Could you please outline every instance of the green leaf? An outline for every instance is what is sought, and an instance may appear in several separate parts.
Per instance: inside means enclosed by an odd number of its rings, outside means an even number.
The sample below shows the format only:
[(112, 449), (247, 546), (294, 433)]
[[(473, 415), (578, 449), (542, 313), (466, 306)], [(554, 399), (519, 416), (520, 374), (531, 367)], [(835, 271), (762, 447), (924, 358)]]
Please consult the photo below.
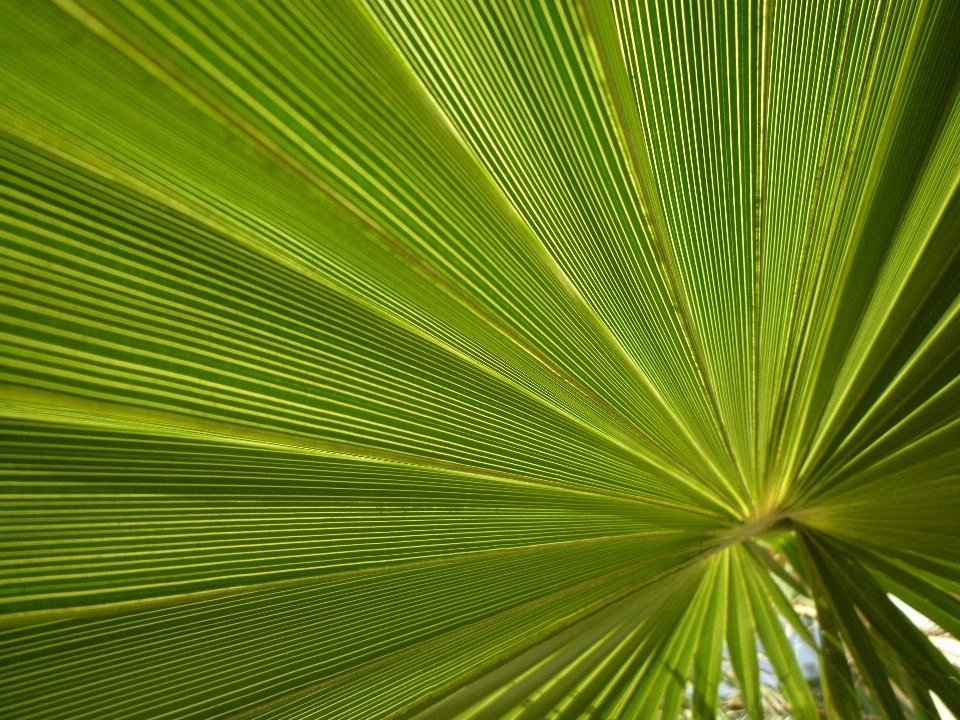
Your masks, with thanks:
[(791, 712), (801, 720), (813, 720), (817, 715), (814, 699), (778, 617), (759, 585), (758, 579), (755, 572), (745, 575), (749, 595), (750, 605), (759, 637), (768, 658), (783, 686), (784, 692), (791, 705)]
[(730, 573), (727, 630), (727, 643), (732, 667), (743, 693), (744, 703), (749, 717), (758, 720), (763, 718), (756, 634), (750, 609), (749, 588), (742, 552), (732, 551), (730, 555)]
[[(534, 0), (528, 3), (420, 0), (2, 0), (0, 10), (0, 698), (10, 718), (605, 718), (737, 720), (741, 714), (722, 683), (727, 660), (750, 718), (785, 710), (761, 682), (759, 641), (795, 718), (934, 717), (931, 691), (959, 716), (958, 671), (886, 595), (894, 595), (960, 637), (960, 44), (958, 3), (685, 3), (614, 0)], [(826, 704), (818, 707), (786, 632), (813, 648)]]
[(888, 720), (903, 720), (904, 716), (898, 701), (888, 681), (887, 676), (873, 643), (850, 598), (850, 588), (845, 586), (835, 573), (833, 558), (826, 554), (816, 540), (802, 535), (806, 550), (816, 568), (819, 585), (831, 606), (845, 644), (852, 655), (861, 674), (871, 691), (873, 697), (880, 705)]
[[(896, 607), (865, 570), (845, 557), (821, 548), (830, 548), (829, 539), (817, 543), (822, 557), (825, 556), (832, 567), (825, 568), (826, 573), (830, 573), (833, 580), (843, 584), (839, 587), (843, 597), (855, 603), (858, 611), (870, 624), (874, 632), (909, 664), (910, 672), (920, 683), (934, 689), (951, 708), (960, 708), (960, 696), (955, 685), (960, 681), (960, 675), (920, 631)], [(880, 660), (867, 655), (863, 660), (876, 666)], [(875, 682), (880, 683), (882, 672), (874, 671)], [(872, 650), (864, 641), (859, 646)], [(890, 694), (886, 702), (896, 702)], [(842, 606), (842, 601), (837, 599), (836, 604)], [(855, 626), (853, 632), (860, 629)]]
[(692, 709), (694, 717), (700, 720), (713, 720), (717, 712), (717, 693), (721, 672), (721, 662), (726, 632), (727, 610), (730, 582), (730, 551), (725, 551), (718, 556), (710, 597), (707, 603), (707, 610), (700, 631), (700, 638), (694, 660)]

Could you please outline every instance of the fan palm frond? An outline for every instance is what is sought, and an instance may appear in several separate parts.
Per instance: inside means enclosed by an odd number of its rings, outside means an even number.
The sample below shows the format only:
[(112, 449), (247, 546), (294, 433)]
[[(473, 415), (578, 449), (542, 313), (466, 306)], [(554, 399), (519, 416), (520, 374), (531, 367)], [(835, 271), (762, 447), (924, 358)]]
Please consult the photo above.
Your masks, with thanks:
[[(11, 718), (569, 718), (935, 720), (941, 705), (960, 718), (960, 673), (943, 652), (960, 633), (960, 10), (958, 2), (788, 2), (320, 0), (7, 0), (0, 15), (0, 495), (0, 715)], [(907, 616), (912, 608), (937, 626), (932, 636)]]

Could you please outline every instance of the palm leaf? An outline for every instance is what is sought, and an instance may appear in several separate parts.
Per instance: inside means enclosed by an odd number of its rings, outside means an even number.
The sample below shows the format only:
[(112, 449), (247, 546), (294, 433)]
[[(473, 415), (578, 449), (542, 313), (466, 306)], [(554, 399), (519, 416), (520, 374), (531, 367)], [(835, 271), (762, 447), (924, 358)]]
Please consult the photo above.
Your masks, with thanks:
[[(960, 620), (960, 5), (950, 2), (684, 4), (589, 0), (520, 3), (267, 0), (33, 0), (5, 3), (0, 19), (0, 495), (0, 706), (5, 717), (710, 718), (731, 714), (730, 681), (747, 716), (933, 718), (940, 702), (960, 717), (960, 674), (897, 604), (905, 602), (956, 636)], [(813, 648), (821, 677), (811, 687), (794, 652), (794, 638)]]

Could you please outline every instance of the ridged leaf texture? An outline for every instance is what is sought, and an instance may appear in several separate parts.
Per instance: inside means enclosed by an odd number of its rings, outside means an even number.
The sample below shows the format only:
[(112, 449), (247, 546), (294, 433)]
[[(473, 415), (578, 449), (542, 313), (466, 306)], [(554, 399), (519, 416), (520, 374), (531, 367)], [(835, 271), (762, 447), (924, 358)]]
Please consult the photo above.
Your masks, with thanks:
[[(597, 0), (3, 0), (0, 25), (0, 714), (5, 718), (618, 718), (648, 720), (743, 718), (935, 720), (938, 702), (960, 717), (960, 674), (900, 608), (904, 602), (960, 638), (960, 4), (952, 0), (849, 2)], [(805, 642), (820, 677), (806, 677), (794, 649)]]

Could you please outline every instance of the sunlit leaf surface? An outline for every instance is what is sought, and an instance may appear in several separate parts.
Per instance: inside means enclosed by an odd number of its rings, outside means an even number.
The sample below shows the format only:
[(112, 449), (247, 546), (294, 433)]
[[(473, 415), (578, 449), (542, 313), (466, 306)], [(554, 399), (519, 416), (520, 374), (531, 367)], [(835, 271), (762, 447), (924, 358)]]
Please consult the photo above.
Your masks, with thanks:
[[(625, 718), (645, 720), (740, 718), (935, 720), (942, 706), (960, 717), (960, 675), (942, 651), (960, 623), (960, 2), (537, 0), (3, 0), (0, 28), (0, 714), (5, 718)], [(922, 629), (902, 608), (918, 610), (938, 631)]]

